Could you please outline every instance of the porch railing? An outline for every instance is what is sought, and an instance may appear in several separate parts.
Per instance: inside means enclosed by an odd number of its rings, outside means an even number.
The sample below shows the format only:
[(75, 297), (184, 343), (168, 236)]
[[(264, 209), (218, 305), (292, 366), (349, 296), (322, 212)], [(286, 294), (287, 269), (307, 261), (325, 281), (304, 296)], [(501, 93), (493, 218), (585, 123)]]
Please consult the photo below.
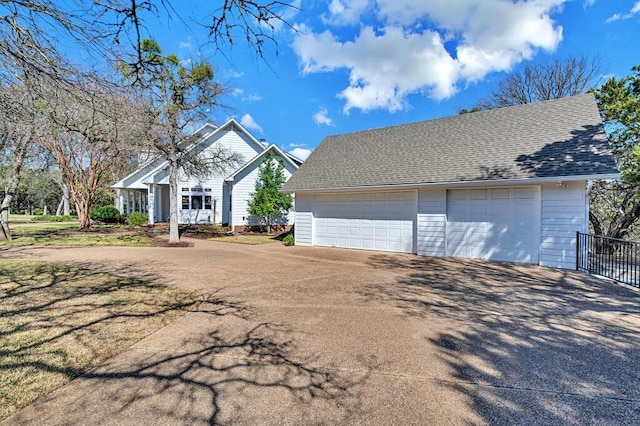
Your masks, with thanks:
[(603, 276), (617, 281), (637, 287), (640, 287), (640, 243), (631, 241), (577, 232), (576, 269), (584, 271), (591, 274)]

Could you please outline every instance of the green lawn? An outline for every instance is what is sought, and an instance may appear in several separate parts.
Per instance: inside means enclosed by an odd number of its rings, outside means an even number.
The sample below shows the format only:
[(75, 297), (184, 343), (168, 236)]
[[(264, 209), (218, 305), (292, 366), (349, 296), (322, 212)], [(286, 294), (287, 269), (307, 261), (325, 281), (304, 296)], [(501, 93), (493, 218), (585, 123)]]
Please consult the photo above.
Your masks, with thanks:
[(39, 245), (49, 246), (53, 245), (74, 246), (151, 246), (152, 239), (145, 232), (146, 228), (136, 228), (113, 225), (93, 225), (90, 231), (82, 232), (78, 231), (78, 222), (27, 222), (10, 224), (13, 239), (9, 241), (0, 241), (0, 246), (24, 246)]
[(20, 260), (0, 260), (0, 363), (0, 420), (81, 374), (98, 365), (197, 305), (199, 300), (196, 294), (154, 283), (152, 276), (145, 280), (59, 264)]
[(9, 217), (9, 222), (10, 224), (15, 223), (25, 222), (29, 222), (35, 217), (32, 215), (28, 215), (10, 214)]

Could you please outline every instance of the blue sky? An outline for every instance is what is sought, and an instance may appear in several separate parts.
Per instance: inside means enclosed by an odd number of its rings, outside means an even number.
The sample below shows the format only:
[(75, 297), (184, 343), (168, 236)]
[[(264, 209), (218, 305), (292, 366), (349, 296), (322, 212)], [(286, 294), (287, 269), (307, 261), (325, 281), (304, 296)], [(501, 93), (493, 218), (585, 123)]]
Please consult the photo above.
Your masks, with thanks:
[(263, 62), (246, 45), (224, 46), (218, 53), (207, 41), (207, 30), (195, 22), (208, 22), (203, 10), (213, 14), (209, 0), (174, 3), (181, 19), (146, 19), (148, 35), (159, 41), (167, 53), (176, 53), (182, 58), (206, 58), (216, 66), (218, 79), (228, 84), (230, 91), (223, 101), (232, 108), (213, 111), (211, 121), (219, 124), (232, 116), (239, 120), (258, 138), (264, 138), (304, 158), (325, 136), (454, 115), (483, 97), (510, 71), (529, 61), (536, 62), (569, 55), (599, 57), (603, 65), (602, 82), (608, 77), (628, 75), (632, 66), (640, 63), (640, 0), (327, 0), (294, 0), (298, 10), (287, 11), (287, 20), (298, 32), (282, 26), (276, 33), (279, 55), (275, 55), (270, 47)]

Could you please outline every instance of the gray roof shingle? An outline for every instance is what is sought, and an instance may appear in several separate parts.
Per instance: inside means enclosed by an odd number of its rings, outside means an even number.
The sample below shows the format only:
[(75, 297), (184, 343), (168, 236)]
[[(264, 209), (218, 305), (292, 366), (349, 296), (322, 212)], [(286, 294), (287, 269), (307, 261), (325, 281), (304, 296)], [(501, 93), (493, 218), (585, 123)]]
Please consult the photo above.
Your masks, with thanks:
[(284, 191), (292, 192), (305, 190), (350, 188), (391, 185), (407, 185), (452, 182), (605, 175), (618, 173), (593, 95), (587, 94), (572, 97), (466, 114), (438, 119), (327, 137), (322, 142), (283, 187)]

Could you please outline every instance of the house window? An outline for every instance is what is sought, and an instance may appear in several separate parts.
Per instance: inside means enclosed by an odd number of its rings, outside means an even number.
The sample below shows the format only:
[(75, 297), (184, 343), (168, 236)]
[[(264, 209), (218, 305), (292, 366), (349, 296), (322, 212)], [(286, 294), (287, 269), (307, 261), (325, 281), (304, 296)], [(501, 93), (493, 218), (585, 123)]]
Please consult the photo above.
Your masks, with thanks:
[(191, 209), (194, 210), (199, 210), (203, 208), (203, 196), (201, 195), (192, 195), (191, 198)]
[(192, 188), (182, 188), (183, 192), (181, 196), (181, 206), (182, 210), (208, 210), (212, 209), (213, 199), (211, 195), (203, 195), (206, 193), (210, 193), (212, 192), (211, 188), (194, 187)]

